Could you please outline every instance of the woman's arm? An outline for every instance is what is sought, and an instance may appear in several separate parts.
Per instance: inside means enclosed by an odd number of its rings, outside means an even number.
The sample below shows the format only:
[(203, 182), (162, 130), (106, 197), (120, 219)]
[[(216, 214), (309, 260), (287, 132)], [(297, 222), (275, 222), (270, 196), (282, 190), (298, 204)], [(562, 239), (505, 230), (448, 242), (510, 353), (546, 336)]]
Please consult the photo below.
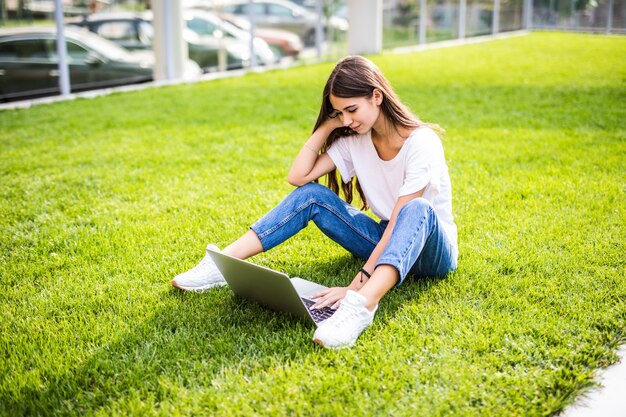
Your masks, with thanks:
[(343, 126), (337, 117), (334, 119), (329, 119), (319, 127), (315, 131), (305, 143), (296, 157), (291, 167), (288, 177), (288, 182), (295, 186), (302, 186), (321, 177), (335, 168), (334, 162), (326, 153), (318, 154), (328, 137), (334, 129)]
[[(362, 268), (371, 275), (381, 255), (388, 243), (396, 223), (398, 214), (404, 205), (414, 199), (422, 196), (425, 189), (418, 191), (418, 192), (400, 197), (397, 201), (392, 212), (389, 222), (381, 238), (365, 264)], [(364, 285), (368, 278), (359, 272), (347, 287), (333, 287), (315, 294), (312, 298), (318, 299), (313, 307), (318, 308), (329, 306), (336, 309), (346, 294), (347, 290), (357, 291)]]

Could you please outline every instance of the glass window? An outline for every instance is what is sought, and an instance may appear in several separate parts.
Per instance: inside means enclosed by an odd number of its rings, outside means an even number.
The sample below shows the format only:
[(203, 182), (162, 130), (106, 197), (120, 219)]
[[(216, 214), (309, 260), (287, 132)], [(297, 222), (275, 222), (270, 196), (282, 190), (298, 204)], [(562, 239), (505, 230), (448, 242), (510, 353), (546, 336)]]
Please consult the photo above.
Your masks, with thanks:
[[(231, 12), (235, 14), (248, 14), (249, 12), (249, 4), (243, 4), (241, 5), (237, 5), (237, 6), (233, 8)], [(260, 4), (254, 3), (253, 6), (253, 13), (256, 15), (264, 15), (265, 13), (265, 6), (264, 4)], [(227, 12), (229, 11), (229, 7), (228, 6), (224, 8)]]
[(268, 14), (272, 16), (291, 17), (295, 16), (294, 15), (294, 14), (290, 8), (281, 5), (273, 4), (269, 4), (268, 7)]
[(36, 59), (49, 58), (48, 50), (47, 50), (45, 42), (43, 39), (26, 39), (24, 40), (19, 40), (0, 43), (0, 57), (7, 59)]
[(211, 22), (207, 20), (197, 18), (193, 18), (187, 22), (188, 28), (197, 33), (203, 35), (212, 35), (218, 29), (216, 25)]
[(132, 21), (117, 21), (115, 22), (107, 22), (103, 23), (97, 27), (96, 33), (105, 38), (117, 41), (132, 40), (137, 40), (138, 38)]
[(70, 41), (66, 41), (68, 58), (69, 58), (70, 62), (82, 62), (86, 59), (89, 54), (89, 51), (81, 46), (75, 43)]
[(153, 25), (149, 23), (142, 20), (139, 24), (138, 28), (139, 34), (139, 39), (141, 43), (146, 45), (151, 44), (154, 33)]

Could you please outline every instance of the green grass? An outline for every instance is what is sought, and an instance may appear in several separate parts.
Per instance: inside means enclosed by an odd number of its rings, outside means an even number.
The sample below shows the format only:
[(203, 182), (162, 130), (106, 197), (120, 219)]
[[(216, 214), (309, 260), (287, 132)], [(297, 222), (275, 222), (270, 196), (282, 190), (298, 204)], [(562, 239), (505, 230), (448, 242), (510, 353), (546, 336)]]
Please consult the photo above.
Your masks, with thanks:
[[(0, 415), (206, 415), (547, 416), (559, 411), (592, 382), (594, 370), (615, 361), (614, 348), (626, 340), (625, 208), (626, 114), (626, 38), (537, 32), (524, 37), (399, 56), (373, 56), (401, 97), (424, 120), (438, 123), (448, 130), (443, 142), (454, 187), (454, 211), (459, 228), (461, 257), (458, 271), (443, 279), (410, 280), (384, 298), (374, 323), (351, 350), (326, 351), (309, 342), (313, 328), (234, 297), (228, 287), (201, 294), (180, 293), (169, 286), (170, 277), (196, 264), (209, 241), (224, 247), (291, 191), (285, 179), (290, 163), (312, 128), (331, 63), (197, 84), (166, 87), (0, 113)], [(329, 285), (345, 284), (361, 265), (312, 226), (279, 248), (253, 258), (255, 262)]]

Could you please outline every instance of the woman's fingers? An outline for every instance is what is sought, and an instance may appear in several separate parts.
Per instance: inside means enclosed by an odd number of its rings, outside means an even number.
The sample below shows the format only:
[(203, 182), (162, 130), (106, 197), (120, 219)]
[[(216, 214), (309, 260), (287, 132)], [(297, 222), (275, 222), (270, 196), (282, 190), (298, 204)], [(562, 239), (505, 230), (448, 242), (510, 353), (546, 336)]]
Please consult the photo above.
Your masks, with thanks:
[(317, 302), (312, 308), (316, 308), (320, 309), (328, 306), (332, 304), (338, 300), (338, 297), (334, 296), (330, 296), (322, 300)]
[(322, 297), (323, 297), (330, 292), (331, 292), (332, 288), (328, 288), (328, 289), (323, 290), (311, 296), (312, 299), (316, 299)]
[(339, 307), (340, 301), (344, 298), (347, 289), (343, 287), (335, 287), (320, 292), (314, 295), (313, 298), (321, 298), (311, 307), (317, 309), (318, 309), (330, 306), (335, 309)]

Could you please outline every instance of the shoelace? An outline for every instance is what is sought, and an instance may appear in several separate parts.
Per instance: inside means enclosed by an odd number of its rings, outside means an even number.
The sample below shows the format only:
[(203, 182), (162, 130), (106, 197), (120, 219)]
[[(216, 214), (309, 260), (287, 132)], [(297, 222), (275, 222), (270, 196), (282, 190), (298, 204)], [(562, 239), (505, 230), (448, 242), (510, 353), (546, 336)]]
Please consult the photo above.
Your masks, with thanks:
[(339, 325), (346, 321), (349, 317), (356, 316), (358, 317), (358, 306), (351, 303), (345, 303), (340, 306), (340, 310), (332, 316), (329, 320), (333, 319), (332, 320), (332, 324)]
[(192, 269), (194, 271), (196, 271), (202, 269), (208, 264), (209, 264), (209, 255), (206, 255), (197, 266)]

